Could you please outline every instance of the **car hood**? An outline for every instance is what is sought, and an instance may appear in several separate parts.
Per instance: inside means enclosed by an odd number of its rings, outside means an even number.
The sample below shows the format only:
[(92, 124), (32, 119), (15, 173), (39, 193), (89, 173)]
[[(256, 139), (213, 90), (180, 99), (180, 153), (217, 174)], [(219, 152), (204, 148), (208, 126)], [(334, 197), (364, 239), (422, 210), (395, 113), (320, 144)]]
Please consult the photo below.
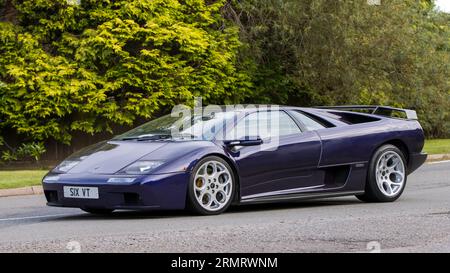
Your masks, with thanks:
[(168, 144), (167, 142), (141, 142), (110, 141), (97, 144), (84, 149), (68, 158), (68, 160), (82, 160), (78, 164), (66, 173), (83, 173), (106, 174), (114, 174), (139, 159), (159, 149)]

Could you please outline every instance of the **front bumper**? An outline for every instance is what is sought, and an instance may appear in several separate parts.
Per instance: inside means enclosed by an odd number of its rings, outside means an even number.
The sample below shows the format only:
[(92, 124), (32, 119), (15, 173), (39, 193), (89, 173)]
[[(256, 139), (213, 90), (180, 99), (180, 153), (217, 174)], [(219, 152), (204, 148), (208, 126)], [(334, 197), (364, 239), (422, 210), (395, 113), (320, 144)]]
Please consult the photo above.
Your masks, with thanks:
[[(94, 176), (84, 175), (60, 175), (60, 180), (53, 182), (43, 182), (43, 187), (48, 206), (85, 208), (118, 209), (184, 209), (186, 200), (187, 187), (189, 179), (189, 173), (181, 172), (179, 173), (153, 175), (149, 175), (138, 179), (131, 184), (118, 184), (106, 182), (111, 176), (98, 175)], [(64, 197), (63, 186), (97, 187), (99, 192), (99, 199), (77, 199)]]

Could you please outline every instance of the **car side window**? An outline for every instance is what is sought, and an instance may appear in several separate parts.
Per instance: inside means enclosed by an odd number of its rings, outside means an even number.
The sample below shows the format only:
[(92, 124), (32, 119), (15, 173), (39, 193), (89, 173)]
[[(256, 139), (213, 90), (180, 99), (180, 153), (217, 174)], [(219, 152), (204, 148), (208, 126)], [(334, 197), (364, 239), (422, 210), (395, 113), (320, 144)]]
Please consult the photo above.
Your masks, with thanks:
[(299, 111), (289, 111), (289, 113), (302, 123), (306, 128), (308, 131), (321, 129), (326, 128), (325, 126)]
[(283, 111), (261, 111), (259, 112), (251, 113), (237, 123), (233, 129), (229, 131), (226, 138), (230, 140), (237, 139), (252, 138), (259, 137), (263, 139), (300, 133), (301, 131), (293, 119)]

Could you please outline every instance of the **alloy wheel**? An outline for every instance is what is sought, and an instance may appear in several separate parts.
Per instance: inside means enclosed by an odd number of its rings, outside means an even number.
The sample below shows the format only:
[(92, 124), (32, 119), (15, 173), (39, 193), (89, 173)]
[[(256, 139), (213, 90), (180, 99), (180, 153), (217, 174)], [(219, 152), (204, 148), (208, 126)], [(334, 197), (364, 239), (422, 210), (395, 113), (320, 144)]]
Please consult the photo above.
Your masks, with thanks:
[(400, 155), (393, 151), (385, 151), (379, 158), (377, 162), (376, 169), (376, 179), (378, 187), (383, 194), (390, 197), (397, 195), (403, 187), (405, 182), (405, 168), (404, 163)]
[(233, 187), (232, 175), (227, 167), (223, 163), (213, 160), (203, 163), (198, 169), (194, 178), (194, 194), (197, 201), (203, 208), (209, 211), (216, 211), (221, 209), (226, 205), (227, 205), (232, 195)]

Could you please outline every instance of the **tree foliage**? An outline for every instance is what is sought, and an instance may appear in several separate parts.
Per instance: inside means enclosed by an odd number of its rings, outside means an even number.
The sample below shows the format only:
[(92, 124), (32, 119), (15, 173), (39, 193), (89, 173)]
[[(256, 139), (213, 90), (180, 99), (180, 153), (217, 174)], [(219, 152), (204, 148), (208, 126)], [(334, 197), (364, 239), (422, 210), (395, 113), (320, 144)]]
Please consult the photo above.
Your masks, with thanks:
[(305, 105), (375, 104), (388, 105), (416, 109), (427, 135), (433, 137), (450, 136), (450, 87), (449, 83), (450, 75), (450, 18), (448, 14), (436, 12), (433, 8), (433, 1), (399, 0), (382, 0), (381, 5), (369, 6), (365, 0), (280, 0), (244, 0), (235, 2), (227, 8), (226, 16), (236, 22), (241, 28), (240, 37), (248, 46), (241, 56), (248, 63), (254, 63), (252, 73), (257, 95), (251, 98), (258, 98), (262, 102), (274, 102), (282, 104)]
[(14, 0), (5, 2), (14, 8), (14, 19), (0, 23), (0, 112), (1, 128), (13, 128), (20, 136), (39, 141), (51, 138), (69, 144), (73, 131), (81, 131), (92, 133), (109, 130), (112, 124), (131, 124), (139, 117), (148, 118), (174, 104), (191, 102), (194, 96), (202, 96), (206, 102), (232, 103), (240, 101), (247, 91), (250, 83), (245, 73), (238, 71), (236, 67), (236, 57), (240, 45), (237, 28), (222, 18), (220, 11), (225, 1), (183, 0), (139, 0), (133, 1), (83, 0), (80, 5), (72, 5), (66, 0)]

